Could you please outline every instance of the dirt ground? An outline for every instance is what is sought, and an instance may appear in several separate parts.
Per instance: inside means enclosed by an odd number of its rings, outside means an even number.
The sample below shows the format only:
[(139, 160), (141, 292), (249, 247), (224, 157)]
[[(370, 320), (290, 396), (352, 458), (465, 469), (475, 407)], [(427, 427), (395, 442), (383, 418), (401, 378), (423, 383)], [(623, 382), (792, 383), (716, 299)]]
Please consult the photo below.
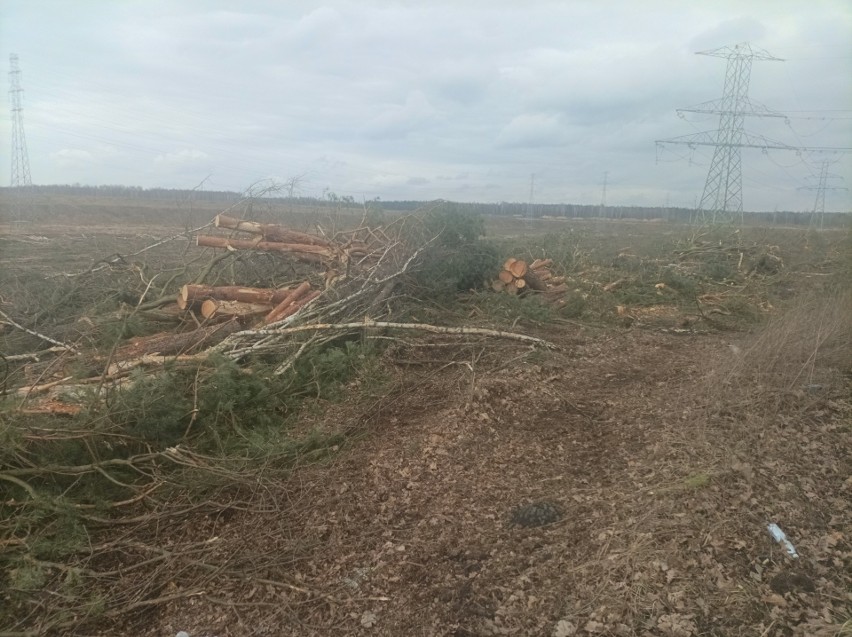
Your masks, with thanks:
[[(201, 595), (169, 605), (166, 610), (126, 629), (137, 635), (162, 635), (184, 630), (194, 637), (236, 635), (478, 635), (830, 636), (848, 634), (852, 593), (850, 440), (852, 415), (849, 379), (838, 375), (816, 395), (794, 396), (796, 417), (756, 418), (746, 408), (712, 414), (708, 374), (726, 369), (743, 345), (718, 335), (688, 335), (630, 330), (615, 333), (571, 327), (539, 333), (560, 343), (562, 351), (504, 364), (520, 352), (506, 346), (499, 361), (472, 365), (462, 359), (437, 371), (426, 362), (406, 379), (407, 392), (362, 423), (364, 434), (330, 462), (301, 468), (274, 498), (283, 509), (272, 513), (239, 513), (180, 531), (220, 542), (223, 550), (276, 557), (268, 577), (293, 582), (289, 592), (254, 586), (217, 589), (215, 577), (209, 583), (216, 603)], [(778, 522), (801, 555), (794, 561), (767, 534), (768, 522)], [(558, 519), (525, 518), (519, 507), (532, 504)], [(326, 427), (353, 415), (349, 409), (328, 410)]]

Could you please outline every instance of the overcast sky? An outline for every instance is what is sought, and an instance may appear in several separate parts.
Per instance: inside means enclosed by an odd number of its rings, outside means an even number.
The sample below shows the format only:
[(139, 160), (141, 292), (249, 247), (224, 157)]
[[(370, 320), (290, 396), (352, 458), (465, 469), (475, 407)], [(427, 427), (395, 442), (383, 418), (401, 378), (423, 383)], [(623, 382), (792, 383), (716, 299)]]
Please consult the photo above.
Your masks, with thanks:
[[(717, 128), (718, 116), (694, 114), (679, 119), (675, 109), (722, 97), (726, 60), (694, 53), (747, 41), (787, 61), (753, 63), (750, 98), (791, 116), (790, 121), (749, 118), (746, 129), (792, 145), (852, 147), (852, 3), (847, 0), (697, 1), (629, 0), (369, 2), (85, 0), (5, 0), (0, 6), (0, 42), (7, 69), (9, 53), (19, 54), (24, 91), (24, 121), (33, 182), (192, 187), (208, 177), (205, 188), (242, 190), (258, 179), (304, 176), (302, 194), (321, 196), (325, 190), (357, 198), (527, 202), (533, 173), (535, 202), (600, 203), (605, 172), (608, 204), (693, 206), (702, 191), (713, 148), (672, 146), (659, 153), (654, 141)], [(751, 210), (805, 210), (813, 207), (814, 192), (796, 188), (813, 185), (819, 160), (831, 160), (831, 171), (852, 184), (851, 156), (743, 149), (744, 207)], [(0, 122), (3, 137), (0, 185), (9, 184), (9, 97)], [(850, 209), (850, 193), (836, 190), (827, 194), (827, 209)]]

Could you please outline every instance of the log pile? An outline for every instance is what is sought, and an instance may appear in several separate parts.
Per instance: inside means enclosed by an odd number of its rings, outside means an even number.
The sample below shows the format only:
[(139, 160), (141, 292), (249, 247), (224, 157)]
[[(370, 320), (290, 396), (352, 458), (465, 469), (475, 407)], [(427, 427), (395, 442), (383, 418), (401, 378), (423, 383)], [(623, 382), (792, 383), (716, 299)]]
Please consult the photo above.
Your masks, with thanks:
[(497, 279), (492, 282), (492, 289), (496, 292), (506, 293), (512, 295), (524, 294), (530, 292), (540, 293), (549, 298), (555, 298), (567, 291), (565, 283), (565, 277), (554, 276), (550, 268), (553, 263), (552, 259), (536, 259), (531, 263), (511, 257), (505, 261)]
[[(254, 329), (262, 329), (292, 318), (321, 295), (323, 290), (314, 288), (308, 279), (292, 285), (273, 289), (233, 285), (217, 286), (198, 284), (185, 284), (178, 292), (175, 305), (162, 309), (163, 313), (177, 312), (184, 319), (194, 319), (196, 328), (177, 332), (163, 332), (133, 340), (115, 351), (115, 361), (140, 360), (146, 356), (187, 354), (215, 346), (237, 332)], [(342, 279), (341, 272), (355, 275), (354, 264), (374, 266), (380, 248), (386, 240), (372, 233), (367, 237), (377, 249), (363, 239), (364, 233), (340, 233), (345, 238), (340, 241), (289, 229), (279, 225), (246, 221), (220, 214), (213, 219), (214, 227), (250, 235), (252, 239), (207, 235), (196, 235), (197, 246), (224, 248), (230, 250), (251, 250), (285, 254), (297, 261), (324, 268), (324, 273), (317, 272), (317, 278), (322, 277), (326, 290)]]
[(177, 298), (177, 307), (183, 310), (195, 312), (208, 321), (236, 319), (245, 323), (263, 317), (263, 322), (268, 324), (290, 316), (319, 296), (321, 291), (312, 289), (310, 281), (304, 281), (294, 287), (284, 287), (273, 289), (232, 286), (184, 285), (179, 292)]

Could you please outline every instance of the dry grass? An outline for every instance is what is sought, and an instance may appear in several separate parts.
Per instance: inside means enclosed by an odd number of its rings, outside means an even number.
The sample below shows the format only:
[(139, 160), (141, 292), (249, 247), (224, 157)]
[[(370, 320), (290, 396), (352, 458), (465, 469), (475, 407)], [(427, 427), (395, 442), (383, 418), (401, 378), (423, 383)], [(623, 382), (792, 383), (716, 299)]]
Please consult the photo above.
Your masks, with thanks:
[(830, 388), (842, 374), (852, 371), (852, 288), (847, 287), (827, 293), (823, 291), (805, 294), (793, 303), (787, 310), (771, 320), (742, 347), (731, 345), (732, 355), (729, 363), (711, 376), (711, 393), (726, 403), (737, 403), (746, 400), (753, 405), (761, 404), (778, 408), (786, 396), (801, 397), (802, 393), (817, 393)]

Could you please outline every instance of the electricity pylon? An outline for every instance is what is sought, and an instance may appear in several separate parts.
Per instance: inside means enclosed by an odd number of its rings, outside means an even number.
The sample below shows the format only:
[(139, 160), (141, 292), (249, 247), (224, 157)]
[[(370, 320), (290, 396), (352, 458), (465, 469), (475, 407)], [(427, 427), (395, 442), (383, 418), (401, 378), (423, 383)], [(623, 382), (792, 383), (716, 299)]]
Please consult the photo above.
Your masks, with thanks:
[(823, 160), (820, 164), (820, 172), (817, 178), (817, 186), (804, 186), (799, 188), (799, 190), (809, 190), (816, 191), (815, 200), (811, 218), (811, 225), (818, 214), (819, 216), (819, 229), (824, 228), (825, 202), (826, 191), (831, 190), (848, 190), (844, 187), (832, 186), (828, 186), (828, 179), (843, 179), (840, 175), (829, 173), (828, 170), (830, 163), (828, 160)]
[(743, 210), (741, 148), (758, 148), (765, 151), (771, 149), (795, 151), (848, 152), (848, 148), (836, 148), (793, 146), (748, 133), (744, 128), (745, 117), (770, 117), (787, 119), (786, 115), (751, 100), (748, 96), (752, 61), (784, 61), (765, 51), (751, 46), (748, 42), (697, 53), (703, 55), (727, 59), (723, 98), (678, 110), (680, 116), (685, 112), (719, 114), (719, 128), (714, 131), (708, 131), (657, 141), (658, 148), (664, 144), (685, 144), (692, 148), (702, 145), (715, 147), (698, 210), (698, 218), (705, 223), (742, 222)]
[(10, 96), (12, 125), (11, 138), (11, 166), (10, 187), (31, 187), (31, 175), (23, 122), (23, 116), (21, 76), (17, 54), (10, 54)]

